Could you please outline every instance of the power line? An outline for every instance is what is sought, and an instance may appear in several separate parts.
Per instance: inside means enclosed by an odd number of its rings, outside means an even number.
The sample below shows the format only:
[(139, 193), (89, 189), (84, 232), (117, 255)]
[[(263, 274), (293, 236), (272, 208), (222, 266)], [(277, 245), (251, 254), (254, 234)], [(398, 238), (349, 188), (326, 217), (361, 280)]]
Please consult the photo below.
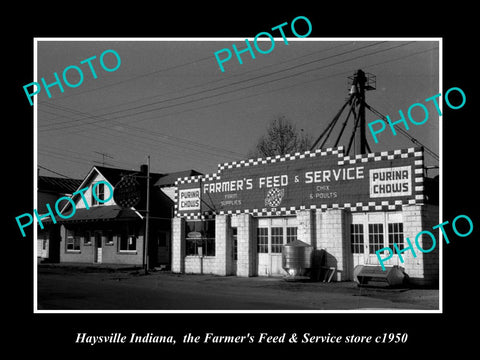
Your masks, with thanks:
[[(113, 83), (108, 84), (100, 87), (75, 93), (70, 95), (62, 96), (62, 99), (64, 99), (75, 96), (91, 92), (100, 90), (106, 88), (120, 84), (136, 80), (145, 77), (181, 67), (190, 65), (195, 63), (202, 62), (206, 60), (212, 60), (211, 56), (202, 58), (186, 63), (175, 65), (170, 67), (164, 68), (147, 73), (143, 74)], [(40, 105), (44, 103), (48, 100), (43, 100), (45, 101), (39, 102)]]
[[(137, 142), (133, 143), (129, 141), (131, 139), (123, 139), (120, 141), (111, 141), (106, 137), (101, 135), (97, 132), (95, 132), (90, 135), (99, 138), (104, 144), (105, 142), (117, 145), (120, 143), (124, 146), (129, 143), (129, 148), (134, 148), (143, 155), (147, 152), (152, 150), (145, 148), (140, 148), (136, 145), (145, 145), (145, 143)], [(168, 148), (159, 150), (162, 153), (168, 153), (170, 158), (185, 159), (178, 151), (173, 151)], [(211, 166), (211, 162), (207, 162), (200, 158), (203, 154), (197, 148), (196, 151), (190, 153), (190, 156), (198, 157), (197, 158), (196, 162), (200, 162)], [(99, 125), (94, 125), (102, 129), (111, 130), (110, 128), (105, 126)], [(84, 131), (80, 132), (76, 132), (75, 135), (84, 136)], [(231, 159), (226, 155), (220, 154), (213, 154), (226, 158)], [(145, 137), (140, 137), (151, 141), (155, 140)], [(53, 153), (62, 156), (65, 154), (60, 154), (53, 152)], [(61, 158), (66, 159), (73, 161), (71, 158)], [(211, 155), (209, 152), (209, 159), (211, 159)], [(127, 134), (131, 137), (134, 134)], [(76, 157), (77, 159), (84, 160), (84, 159)], [(91, 160), (88, 160), (90, 165)], [(155, 145), (159, 145), (156, 142)], [(181, 148), (187, 150), (189, 149)]]
[[(255, 96), (255, 97), (265, 93), (270, 93), (276, 91), (285, 90), (285, 89), (305, 84), (310, 82), (322, 80), (328, 78), (335, 76), (343, 75), (350, 72), (344, 72), (331, 75), (313, 79), (296, 84), (291, 85), (277, 89), (246, 96), (244, 97), (227, 100), (215, 103), (216, 104), (208, 104), (200, 107), (196, 107), (196, 109), (201, 108), (209, 107), (228, 102), (235, 101)], [(388, 60), (366, 66), (366, 67), (370, 67), (375, 66), (386, 63), (396, 61), (412, 56), (429, 51), (431, 51), (438, 48), (433, 48), (406, 55), (401, 57)], [(186, 109), (186, 110), (179, 111), (167, 115), (176, 114), (182, 112), (196, 110), (194, 109)], [(361, 56), (367, 56), (372, 54), (365, 54)], [(103, 127), (108, 130), (111, 130), (111, 128)], [(336, 64), (330, 64), (329, 67)], [(119, 124), (125, 125), (124, 124), (119, 122)], [(403, 44), (402, 47), (407, 44)], [(389, 50), (388, 48), (384, 51)], [(348, 61), (352, 59), (346, 60)]]
[[(227, 77), (209, 81), (204, 83), (198, 84), (183, 88), (184, 89), (174, 91), (174, 93), (179, 93), (187, 90), (204, 87), (211, 84), (222, 82), (237, 77), (244, 76), (247, 74), (261, 70), (267, 68), (277, 66), (286, 63), (299, 60), (299, 59), (311, 56), (315, 54), (327, 52), (334, 49), (345, 46), (351, 43), (345, 43), (338, 45), (318, 51), (311, 52), (297, 57), (292, 58), (276, 63), (266, 65), (258, 69), (247, 70), (237, 74), (230, 75)], [(125, 102), (119, 105), (121, 106), (160, 97), (173, 92), (169, 90), (169, 91), (163, 93)], [(103, 110), (119, 106), (117, 104), (97, 109), (97, 110)]]
[[(414, 143), (423, 147), (426, 152), (430, 155), (436, 160), (439, 161), (439, 157), (434, 151), (430, 149), (405, 131), (401, 128), (395, 125), (394, 124), (395, 129)], [(383, 120), (388, 122), (387, 117), (382, 114), (378, 111), (369, 105), (365, 104), (366, 107)]]
[[(195, 107), (196, 108), (187, 109), (179, 111), (175, 111), (161, 116), (157, 116), (145, 118), (136, 121), (138, 122), (152, 119), (156, 119), (169, 116), (197, 110), (206, 108), (227, 103), (247, 99), (253, 97), (257, 97), (261, 95), (268, 94), (292, 88), (310, 83), (319, 81), (339, 76), (343, 76), (351, 74), (350, 70), (324, 76), (318, 77), (305, 81), (299, 83), (281, 87), (276, 89), (265, 91), (260, 92), (241, 97), (238, 97), (213, 103)], [(434, 47), (429, 49), (416, 52), (400, 57), (365, 66), (365, 68), (381, 65), (386, 63), (398, 61), (406, 58), (427, 52), (437, 49), (439, 47)]]
[[(179, 104), (174, 104), (152, 109), (142, 111), (131, 114), (118, 116), (111, 119), (117, 119), (150, 112), (161, 110), (172, 107), (179, 106), (223, 95), (247, 89), (261, 85), (282, 80), (289, 78), (298, 76), (309, 72), (319, 70), (328, 67), (333, 66), (360, 58), (373, 55), (382, 52), (410, 44), (413, 42), (409, 42), (404, 44), (398, 45), (385, 49), (380, 50), (370, 53), (361, 55), (348, 59), (331, 64), (324, 65), (313, 69), (306, 70), (296, 73), (288, 75), (278, 78), (269, 80), (256, 84), (251, 85), (236, 89), (229, 90), (219, 94), (215, 94), (207, 96), (197, 99), (190, 100)], [(271, 75), (272, 74), (266, 74), (250, 79), (244, 81), (256, 80), (258, 78)], [(276, 71), (275, 73), (291, 70), (289, 69), (283, 69), (285, 70)], [(235, 85), (239, 83), (238, 81)]]
[[(370, 56), (382, 52), (388, 51), (393, 49), (411, 44), (413, 42), (408, 42), (403, 44), (397, 45), (386, 49), (382, 49), (369, 53), (361, 55), (341, 61), (331, 64), (324, 65), (316, 68), (303, 71), (278, 78), (269, 80), (259, 83), (235, 89), (229, 90), (219, 94), (215, 94), (196, 99), (186, 101), (179, 104), (172, 104), (157, 108), (145, 110), (130, 114), (123, 115), (107, 119), (109, 121), (155, 111), (163, 110), (167, 108), (179, 106), (227, 94), (270, 83), (301, 75), (305, 73), (322, 69), (328, 67), (333, 66), (367, 56)], [(221, 86), (221, 88), (228, 86), (235, 85), (242, 82), (251, 81), (256, 79), (292, 69), (292, 67), (267, 74), (261, 75), (256, 77), (244, 80), (234, 83)], [(81, 126), (99, 121), (91, 122), (56, 128), (55, 130), (72, 127)], [(216, 90), (220, 87), (184, 96), (183, 97), (196, 95), (200, 93)], [(378, 44), (371, 44), (361, 48), (362, 49), (366, 47), (377, 45)], [(111, 112), (113, 113), (103, 114), (100, 116), (110, 115), (117, 112)], [(122, 110), (122, 112), (133, 110), (134, 108)], [(308, 63), (308, 64), (319, 61), (319, 59), (316, 60)], [(302, 64), (294, 67), (303, 66), (307, 64)], [(343, 55), (344, 53), (338, 54), (335, 56)], [(177, 99), (180, 97), (169, 99), (172, 100)], [(361, 49), (354, 49), (357, 51)], [(153, 104), (148, 104), (148, 106), (152, 105)], [(46, 129), (47, 131), (52, 129)], [(160, 102), (166, 101), (164, 100)]]
[[(187, 139), (165, 134), (157, 131), (149, 130), (112, 120), (113, 122), (118, 124), (123, 127), (149, 135), (154, 135), (159, 136), (174, 143), (168, 145), (180, 146), (178, 142), (192, 146), (202, 148), (204, 149), (204, 151), (197, 149), (194, 150), (199, 151), (212, 155), (216, 155), (224, 158), (227, 157), (224, 153), (229, 153), (235, 156), (239, 156), (243, 157), (246, 155), (240, 153), (210, 145), (200, 143)], [(86, 115), (93, 118), (102, 120), (104, 122), (111, 119), (102, 119), (101, 117), (65, 107), (56, 105), (49, 104), (48, 106), (74, 114)], [(130, 134), (130, 135), (153, 141), (158, 141), (162, 142), (162, 140), (156, 138), (152, 139), (151, 138), (134, 134)], [(111, 127), (101, 125), (96, 122), (88, 123), (104, 129), (111, 130)]]
[[(227, 87), (240, 84), (268, 76), (287, 71), (331, 58), (340, 56), (357, 51), (383, 43), (387, 42), (385, 41), (381, 42), (378, 42), (371, 44), (358, 48), (352, 49), (341, 53), (328, 56), (323, 58), (317, 59), (300, 64), (292, 66), (288, 68), (275, 71), (269, 73), (256, 76), (251, 78), (245, 79), (215, 87), (211, 89), (204, 90), (195, 92), (191, 94), (184, 95), (166, 99), (126, 109), (100, 114), (100, 116), (112, 115), (115, 114), (133, 110), (166, 102), (171, 101), (182, 99), (200, 94), (207, 92), (215, 91)], [(132, 115), (125, 115), (114, 118), (116, 119)], [(178, 106), (183, 104), (170, 105), (166, 107), (174, 106)], [(55, 126), (61, 124), (62, 122), (55, 124), (50, 125)], [(143, 112), (139, 112), (134, 114), (135, 115)], [(64, 123), (70, 123), (68, 120)], [(154, 111), (155, 109), (146, 111)], [(197, 99), (192, 101), (198, 101)]]
[(66, 178), (70, 178), (69, 177), (65, 175), (52, 170), (38, 164), (37, 163), (37, 167), (41, 168), (42, 169), (46, 170), (50, 172), (61, 176)]

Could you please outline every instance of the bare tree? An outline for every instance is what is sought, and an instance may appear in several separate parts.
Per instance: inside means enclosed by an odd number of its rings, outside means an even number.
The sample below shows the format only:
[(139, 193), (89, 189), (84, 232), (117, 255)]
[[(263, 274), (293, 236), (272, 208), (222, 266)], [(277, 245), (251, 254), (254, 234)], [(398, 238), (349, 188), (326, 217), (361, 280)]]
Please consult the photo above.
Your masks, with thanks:
[(265, 157), (279, 155), (292, 154), (296, 152), (302, 152), (310, 149), (311, 145), (311, 140), (309, 136), (303, 133), (303, 129), (299, 132), (294, 124), (289, 120), (283, 116), (275, 119), (268, 125), (266, 134), (260, 137), (256, 145), (254, 150), (249, 153), (249, 157)]

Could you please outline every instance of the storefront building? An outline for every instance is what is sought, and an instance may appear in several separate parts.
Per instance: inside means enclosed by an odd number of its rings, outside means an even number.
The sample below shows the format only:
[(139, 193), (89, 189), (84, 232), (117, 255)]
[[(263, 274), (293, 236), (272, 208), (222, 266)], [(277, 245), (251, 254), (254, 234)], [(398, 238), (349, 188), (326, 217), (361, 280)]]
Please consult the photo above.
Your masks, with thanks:
[[(337, 281), (353, 280), (353, 270), (356, 265), (380, 265), (375, 251), (397, 244), (400, 250), (407, 246), (404, 238), (414, 239), (417, 233), (439, 223), (437, 195), (428, 188), (431, 181), (424, 177), (423, 148), (413, 148), (345, 157), (343, 147), (281, 156), (221, 164), (215, 174), (181, 178), (177, 180), (175, 215), (172, 224), (172, 271), (182, 273), (208, 273), (220, 275), (255, 276), (279, 276), (285, 274), (281, 262), (283, 244), (298, 239), (311, 245), (315, 249), (324, 253), (324, 266), (335, 270), (333, 279)], [(429, 253), (418, 253), (416, 258), (404, 253), (402, 264), (397, 254), (386, 262), (386, 266), (400, 265), (411, 282), (421, 284), (434, 284), (438, 282), (439, 270), (438, 249)]]

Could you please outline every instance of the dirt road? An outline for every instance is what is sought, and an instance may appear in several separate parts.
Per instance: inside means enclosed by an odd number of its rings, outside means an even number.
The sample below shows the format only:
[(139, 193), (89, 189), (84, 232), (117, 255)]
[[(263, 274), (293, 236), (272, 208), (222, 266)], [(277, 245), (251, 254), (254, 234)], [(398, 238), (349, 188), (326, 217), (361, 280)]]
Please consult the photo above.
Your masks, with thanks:
[(252, 278), (222, 277), (210, 275), (188, 275), (165, 272), (153, 272), (147, 275), (140, 271), (121, 269), (114, 270), (59, 266), (40, 266), (38, 272), (38, 310), (69, 310), (73, 309), (92, 310), (331, 310), (382, 309), (407, 309), (434, 310), (438, 309), (438, 290), (416, 289), (394, 289), (360, 288), (353, 282), (338, 283), (286, 282), (280, 278), (256, 277)]

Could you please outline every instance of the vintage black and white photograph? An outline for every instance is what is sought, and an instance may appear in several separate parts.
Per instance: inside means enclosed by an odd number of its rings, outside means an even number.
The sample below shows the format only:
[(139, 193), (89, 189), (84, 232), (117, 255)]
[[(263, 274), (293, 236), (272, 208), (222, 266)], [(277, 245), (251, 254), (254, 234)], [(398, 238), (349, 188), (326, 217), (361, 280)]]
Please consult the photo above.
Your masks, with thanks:
[[(466, 97), (460, 86), (442, 89), (442, 38), (322, 38), (308, 36), (311, 23), (303, 16), (282, 30), (258, 29), (259, 36), (246, 38), (35, 38), (35, 78), (25, 86), (25, 106), (33, 106), (35, 130), (36, 213), (17, 214), (18, 231), (34, 233), (34, 311), (38, 313), (87, 312), (271, 312), (275, 313), (316, 312), (381, 312), (438, 313), (442, 311), (442, 249), (440, 222), (442, 175), (442, 109), (461, 109)], [(453, 230), (448, 229), (452, 242), (469, 232), (469, 218), (457, 218)]]

